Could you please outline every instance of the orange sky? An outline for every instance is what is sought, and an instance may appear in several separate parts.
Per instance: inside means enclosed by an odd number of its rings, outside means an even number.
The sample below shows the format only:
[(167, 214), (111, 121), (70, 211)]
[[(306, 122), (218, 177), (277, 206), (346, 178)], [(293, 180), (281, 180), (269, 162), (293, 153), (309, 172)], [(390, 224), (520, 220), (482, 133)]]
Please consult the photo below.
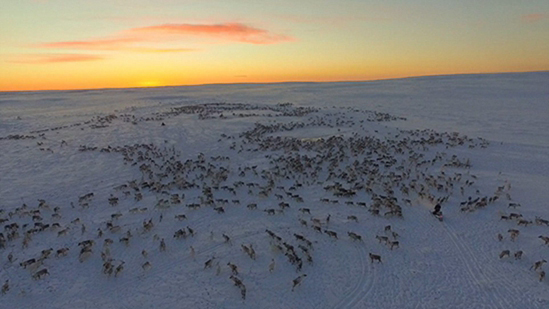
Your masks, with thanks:
[(339, 1), (317, 0), (290, 1), (212, 0), (138, 0), (132, 1), (110, 0), (85, 1), (81, 0), (7, 0), (0, 11), (0, 91), (104, 88), (254, 82), (365, 80), (410, 76), (465, 73), (512, 72), (549, 70), (549, 1), (533, 0), (525, 4), (510, 0), (462, 1), (402, 1), (345, 0)]

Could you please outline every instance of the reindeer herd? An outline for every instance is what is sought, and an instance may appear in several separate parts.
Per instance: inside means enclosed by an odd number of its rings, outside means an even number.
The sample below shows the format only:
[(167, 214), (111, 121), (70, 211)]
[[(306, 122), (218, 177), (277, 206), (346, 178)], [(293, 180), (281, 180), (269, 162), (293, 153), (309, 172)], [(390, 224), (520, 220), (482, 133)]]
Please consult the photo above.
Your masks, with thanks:
[[(534, 220), (528, 220), (524, 218), (522, 214), (514, 212), (513, 213), (500, 215), (500, 221), (505, 221), (511, 223), (516, 221), (517, 228), (509, 228), (507, 231), (509, 238), (512, 242), (516, 242), (521, 234), (521, 232), (518, 228), (520, 225), (526, 228), (530, 225), (545, 226), (549, 226), (549, 221), (538, 216), (536, 216)], [(540, 282), (544, 280), (545, 276), (545, 272), (542, 268), (543, 264), (546, 263), (546, 259), (542, 259), (533, 263), (533, 265), (528, 269), (535, 271), (537, 274)], [(499, 253), (499, 259), (502, 259), (506, 257), (511, 257), (511, 250), (505, 249)], [(514, 259), (517, 260), (521, 260), (523, 256), (523, 250), (518, 250), (513, 253)], [(545, 246), (549, 245), (549, 236), (539, 235), (538, 238), (542, 241)], [(510, 202), (507, 207), (515, 209), (522, 206), (518, 203)], [(504, 242), (505, 237), (501, 233), (497, 233), (497, 238), (499, 242)], [(502, 187), (498, 188), (499, 193), (503, 192), (504, 188)]]
[[(237, 287), (244, 301), (247, 294), (245, 270), (249, 263), (270, 262), (261, 267), (272, 276), (277, 276), (280, 269), (291, 269), (298, 276), (287, 284), (292, 293), (304, 283), (307, 273), (320, 272), (313, 261), (323, 258), (317, 252), (327, 243), (342, 243), (369, 248), (370, 263), (385, 267), (379, 250), (385, 252), (383, 260), (390, 265), (390, 255), (402, 250), (398, 226), (405, 216), (408, 207), (415, 207), (417, 199), (452, 206), (454, 196), (474, 192), (478, 197), (470, 197), (459, 205), (461, 212), (470, 213), (500, 202), (504, 195), (510, 200), (508, 183), (493, 195), (484, 197), (475, 189), (476, 176), (470, 174), (471, 162), (440, 150), (431, 158), (428, 151), (464, 146), (486, 148), (487, 140), (470, 138), (458, 134), (425, 130), (399, 131), (393, 138), (384, 140), (365, 134), (355, 133), (351, 136), (334, 135), (327, 138), (310, 140), (290, 137), (280, 137), (275, 134), (306, 128), (362, 127), (364, 122), (383, 122), (400, 119), (389, 114), (363, 111), (363, 120), (357, 123), (346, 116), (351, 111), (317, 114), (320, 109), (277, 105), (266, 110), (300, 121), (283, 121), (264, 124), (257, 123), (250, 129), (234, 136), (222, 134), (219, 143), (228, 144), (233, 156), (207, 156), (201, 152), (196, 158), (183, 160), (181, 152), (172, 147), (162, 147), (152, 144), (140, 144), (102, 147), (81, 145), (79, 151), (121, 156), (124, 164), (139, 171), (140, 177), (115, 185), (107, 195), (91, 192), (81, 195), (69, 205), (51, 204), (39, 198), (37, 208), (24, 205), (6, 213), (2, 210), (0, 220), (4, 224), (4, 233), (0, 233), (0, 249), (13, 251), (8, 259), (9, 263), (21, 258), (19, 266), (30, 271), (32, 280), (41, 280), (56, 274), (51, 254), (55, 251), (55, 259), (75, 258), (82, 264), (101, 258), (102, 266), (98, 273), (108, 278), (124, 276), (124, 269), (141, 268), (142, 273), (154, 272), (151, 255), (189, 248), (192, 261), (201, 251), (185, 243), (199, 235), (211, 235), (205, 242), (215, 243), (214, 235), (221, 235), (223, 245), (246, 257), (246, 265), (239, 266), (228, 258), (212, 255), (203, 262), (203, 271), (220, 275), (227, 268), (230, 282)], [(230, 217), (233, 210), (241, 208), (253, 215), (261, 215), (264, 222), (276, 222), (280, 216), (290, 216), (293, 226), (285, 230), (266, 229), (264, 236), (249, 242), (241, 242), (229, 232), (202, 225), (196, 218), (208, 212), (219, 218)], [(96, 119), (96, 125), (107, 126), (117, 121), (159, 121), (182, 114), (198, 114), (202, 120), (220, 117), (225, 120), (236, 109), (262, 109), (252, 105), (213, 104), (178, 108), (147, 120), (124, 116)], [(521, 233), (519, 227), (530, 228), (534, 225), (549, 225), (549, 221), (538, 217), (529, 221), (517, 213), (501, 215), (501, 220), (517, 222), (506, 231), (512, 241), (516, 241)], [(140, 238), (152, 239), (154, 246), (141, 249), (141, 261), (136, 265), (112, 254), (119, 248), (130, 248), (141, 245)], [(96, 207), (113, 210), (99, 223), (81, 218), (68, 218), (67, 213), (90, 212)], [(46, 234), (64, 245), (43, 249), (38, 256), (32, 256), (33, 238)], [(236, 158), (247, 153), (262, 153), (267, 161), (261, 166), (240, 163)], [(500, 260), (512, 256), (517, 260), (523, 259), (523, 252), (506, 249), (499, 254)], [(539, 260), (532, 267), (542, 281), (546, 275), (542, 268), (546, 260)], [(304, 195), (312, 188), (321, 188), (322, 196), (313, 200)], [(2, 294), (10, 292), (10, 281), (6, 280), (2, 288)], [(377, 233), (366, 232), (378, 225), (386, 226)], [(165, 226), (178, 223), (178, 228), (166, 232)], [(70, 245), (64, 240), (70, 237), (80, 240)], [(549, 236), (539, 235), (545, 245), (549, 244)], [(521, 207), (519, 203), (509, 202), (509, 209)], [(503, 242), (505, 237), (498, 233), (498, 240)], [(270, 250), (261, 250), (267, 242)], [(234, 113), (231, 117), (248, 117)], [(235, 225), (246, 221), (243, 217)], [(69, 207), (77, 210), (63, 211)]]

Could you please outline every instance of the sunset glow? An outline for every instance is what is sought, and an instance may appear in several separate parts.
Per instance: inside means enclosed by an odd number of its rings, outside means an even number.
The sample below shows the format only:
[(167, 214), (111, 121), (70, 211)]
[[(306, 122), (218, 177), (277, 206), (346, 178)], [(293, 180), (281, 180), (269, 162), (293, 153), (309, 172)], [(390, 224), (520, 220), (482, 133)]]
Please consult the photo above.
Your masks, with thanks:
[(297, 81), (340, 81), (380, 79), (411, 76), (464, 73), (510, 72), (549, 70), (549, 1), (535, 0), (525, 3), (508, 0), (496, 1), (401, 1), (393, 2), (366, 0), (306, 1), (158, 0), (115, 1), (53, 0), (6, 0), (0, 11), (0, 91), (140, 87), (218, 83), (251, 83)]

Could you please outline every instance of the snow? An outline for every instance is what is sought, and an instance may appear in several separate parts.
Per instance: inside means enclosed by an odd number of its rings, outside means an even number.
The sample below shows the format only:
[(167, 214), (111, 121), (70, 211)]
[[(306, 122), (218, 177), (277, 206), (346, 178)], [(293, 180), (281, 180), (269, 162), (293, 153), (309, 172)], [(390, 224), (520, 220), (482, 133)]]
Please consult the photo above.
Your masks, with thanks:
[[(549, 72), (538, 73), (442, 76), (355, 83), (309, 83), (221, 85), (133, 89), (0, 93), (0, 206), (5, 249), (0, 249), (0, 286), (9, 281), (0, 301), (0, 308), (470, 308), (549, 308), (548, 279), (538, 280), (546, 264), (534, 271), (533, 264), (549, 257), (549, 248), (539, 236), (549, 236), (549, 226), (537, 224), (535, 218), (549, 219)], [(246, 290), (246, 299), (230, 278), (229, 262), (235, 264)], [(25, 268), (19, 264), (52, 247), (53, 252), (38, 265)], [(91, 255), (81, 262), (79, 242), (94, 239)], [(441, 223), (429, 213), (437, 202), (441, 202), (445, 220)], [(295, 255), (302, 259), (302, 269), (288, 259), (292, 252), (282, 242), (294, 247)], [(196, 235), (175, 239), (174, 232), (191, 227)], [(520, 213), (528, 226), (518, 225), (521, 219), (500, 219), (512, 213)], [(18, 223), (14, 239), (8, 240), (9, 229), (3, 226)], [(254, 246), (255, 260), (246, 254), (241, 246)], [(302, 274), (307, 275), (292, 292), (292, 281)], [(392, 249), (375, 236), (400, 243)], [(113, 265), (112, 275), (103, 273), (105, 260)], [(38, 221), (51, 226), (30, 233)], [(293, 235), (301, 235), (313, 243), (311, 248)], [(47, 268), (48, 275), (34, 279), (33, 274)], [(482, 207), (471, 201), (485, 197), (488, 203)], [(57, 249), (69, 248), (67, 256), (56, 256)], [(351, 240), (348, 231), (361, 235), (362, 241)], [(369, 253), (380, 255), (383, 263), (370, 260)], [(321, 233), (313, 229), (313, 219), (319, 219)], [(384, 213), (400, 208), (403, 217)], [(154, 226), (147, 232), (143, 224), (151, 219)], [(307, 253), (298, 245), (309, 250), (313, 263), (307, 261)], [(510, 229), (520, 230), (513, 242)], [(498, 257), (503, 250), (509, 250), (510, 257)], [(282, 241), (270, 237), (266, 229), (276, 234)], [(119, 198), (116, 206), (109, 203), (111, 197)], [(513, 256), (518, 250), (523, 251), (521, 260)], [(160, 249), (161, 238), (166, 242), (166, 251)], [(337, 232), (337, 239), (330, 237), (326, 231)], [(105, 238), (113, 239), (113, 244), (104, 246)], [(275, 267), (271, 274), (268, 267), (274, 259)], [(204, 264), (213, 257), (211, 269)], [(282, 201), (290, 205), (281, 212)], [(119, 240), (128, 236), (128, 246)], [(124, 266), (116, 276), (113, 269)], [(177, 193), (181, 203), (171, 199)], [(224, 213), (213, 210), (223, 206)], [(183, 213), (187, 219), (174, 218)], [(141, 267), (148, 261), (151, 269)]]

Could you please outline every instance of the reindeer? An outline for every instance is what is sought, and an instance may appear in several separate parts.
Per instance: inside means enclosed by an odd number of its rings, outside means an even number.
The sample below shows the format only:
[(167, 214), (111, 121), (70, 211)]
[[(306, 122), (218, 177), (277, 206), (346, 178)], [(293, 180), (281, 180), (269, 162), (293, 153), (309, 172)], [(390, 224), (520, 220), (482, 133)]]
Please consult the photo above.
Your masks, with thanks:
[(517, 260), (522, 258), (523, 252), (524, 251), (520, 250), (514, 253), (514, 255), (515, 259)]
[(354, 215), (349, 215), (351, 216), (347, 216), (347, 220), (354, 221), (358, 223), (358, 218)]
[(20, 266), (24, 268), (26, 268), (31, 265), (37, 263), (36, 259), (34, 258), (32, 258), (30, 259), (20, 263)]
[(503, 240), (503, 236), (499, 233), (498, 233), (497, 237), (500, 242)]
[(327, 235), (336, 239), (338, 239), (337, 234), (336, 232), (328, 230), (324, 230), (324, 231)]
[(61, 236), (66, 235), (68, 233), (69, 229), (68, 227), (60, 231), (58, 231), (58, 237)]
[(304, 241), (306, 240), (305, 237), (299, 234), (293, 233), (295, 234), (293, 234), (296, 239), (296, 240), (300, 240)]
[(362, 241), (362, 236), (353, 232), (348, 232), (348, 236), (352, 239), (356, 241)]
[(192, 246), (190, 246), (190, 254), (192, 259), (194, 260), (196, 252), (195, 251), (194, 247)]
[(510, 250), (503, 250), (499, 255), (499, 257), (500, 259), (506, 256), (508, 256), (509, 258), (510, 254)]
[(229, 262), (227, 264), (230, 268), (232, 272), (233, 275), (238, 275), (238, 269), (237, 265), (233, 264)]
[(80, 252), (79, 256), (79, 260), (81, 263), (85, 261), (86, 259), (92, 255), (92, 251), (91, 247), (83, 247)]
[(49, 273), (47, 269), (45, 268), (43, 269), (42, 269), (33, 274), (33, 279), (37, 280), (42, 278), (43, 277), (47, 275), (49, 275)]
[(304, 278), (308, 275), (306, 274), (302, 274), (292, 281), (293, 284), (292, 291), (293, 292), (296, 286), (300, 285), (303, 279)]
[(254, 250), (252, 245), (250, 243), (250, 245), (248, 248), (246, 245), (242, 244), (241, 247), (245, 253), (247, 253), (254, 261), (255, 259), (255, 250)]
[(180, 221), (187, 219), (186, 215), (184, 214), (178, 214), (180, 215), (175, 215), (174, 218)]
[(93, 240), (84, 240), (86, 241), (79, 242), (78, 245), (79, 246), (83, 248), (91, 248), (95, 243), (95, 241)]
[(160, 251), (162, 252), (166, 251), (166, 244), (164, 238), (162, 238), (160, 244)]
[(543, 281), (545, 277), (545, 271), (541, 271), (539, 274), (539, 282)]
[(382, 241), (385, 242), (387, 244), (389, 240), (387, 236), (382, 236), (376, 235), (376, 238), (379, 242), (380, 244)]
[(116, 278), (118, 274), (121, 273), (124, 268), (124, 266), (125, 262), (123, 260), (116, 268), (114, 272), (115, 272), (115, 276)]
[(211, 268), (213, 266), (213, 262), (215, 258), (216, 257), (213, 257), (211, 258), (204, 263), (204, 269), (209, 268)]
[(549, 237), (541, 235), (538, 237), (538, 238), (542, 239), (546, 245), (549, 244)]
[(511, 236), (511, 240), (513, 240), (513, 241), (519, 236), (520, 232), (519, 230), (513, 229), (509, 229), (508, 232), (509, 232)]
[(234, 276), (235, 275), (231, 275), (229, 278), (233, 281), (234, 285), (239, 287), (243, 285), (242, 281), (239, 278)]
[(532, 267), (530, 269), (534, 268), (534, 271), (542, 267), (544, 263), (548, 262), (544, 259), (539, 261), (538, 261), (534, 263)]
[(398, 247), (399, 249), (399, 241), (391, 241), (390, 243), (389, 241), (390, 248), (392, 251), (394, 247)]
[(536, 216), (535, 221), (536, 224), (539, 225), (544, 224), (548, 226), (549, 226), (549, 220), (546, 220)]
[(113, 271), (113, 266), (111, 262), (113, 260), (111, 259), (107, 260), (103, 263), (103, 273), (109, 275), (109, 276), (111, 275)]
[(242, 284), (240, 287), (241, 292), (241, 296), (244, 301), (246, 298), (246, 289), (245, 285)]
[(306, 213), (311, 214), (310, 209), (308, 208), (299, 208), (299, 211), (303, 213), (304, 214)]
[(180, 237), (185, 238), (186, 238), (187, 235), (185, 230), (184, 229), (180, 229), (175, 232), (173, 237), (177, 239), (182, 238)]
[(58, 249), (56, 252), (56, 257), (66, 256), (68, 253), (69, 252), (69, 248), (65, 247), (65, 248)]
[(9, 280), (6, 280), (1, 289), (1, 293), (4, 294), (6, 294), (9, 290), (10, 289)]
[(152, 264), (148, 261), (143, 264), (142, 265), (142, 269), (145, 271), (147, 271), (152, 268)]
[(150, 221), (144, 221), (143, 224), (144, 231), (147, 232), (151, 230), (154, 226), (153, 221), (152, 223), (152, 219), (148, 220)]
[(370, 253), (369, 254), (369, 255), (371, 262), (372, 263), (377, 260), (380, 263), (382, 263), (381, 256), (379, 255), (374, 254)]
[(386, 232), (391, 231), (391, 227), (392, 226), (388, 225), (386, 227), (385, 225), (384, 231)]

